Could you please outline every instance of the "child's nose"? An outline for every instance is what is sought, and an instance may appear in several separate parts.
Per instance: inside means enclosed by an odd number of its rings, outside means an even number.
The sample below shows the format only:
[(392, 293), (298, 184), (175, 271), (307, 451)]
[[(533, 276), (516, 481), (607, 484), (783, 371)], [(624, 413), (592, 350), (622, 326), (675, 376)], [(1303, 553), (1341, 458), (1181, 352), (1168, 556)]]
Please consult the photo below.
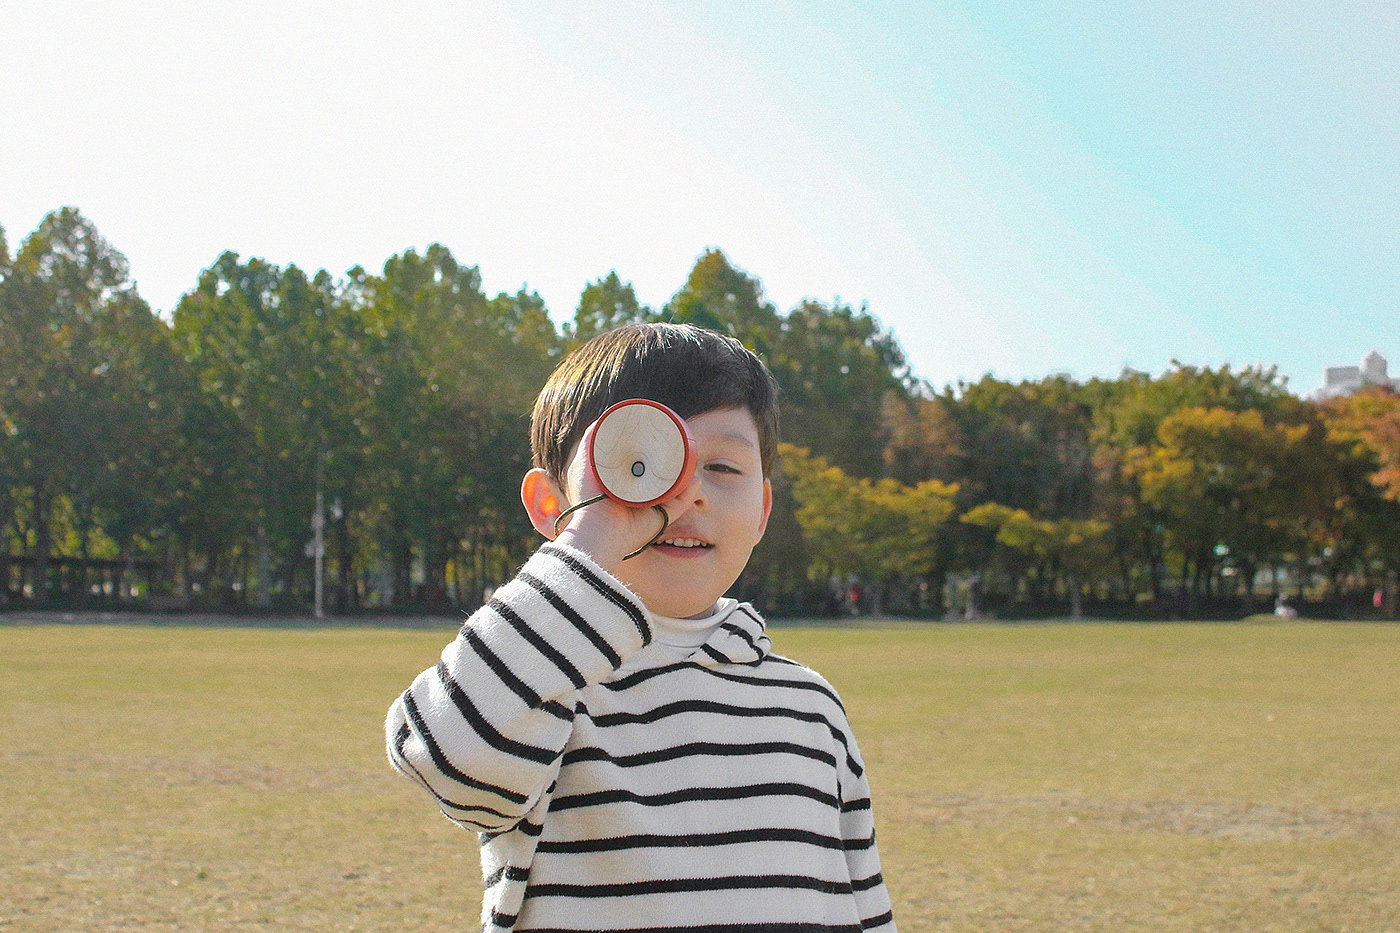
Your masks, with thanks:
[(706, 494), (700, 470), (696, 470), (689, 479), (680, 489), (675, 497), (668, 504), (681, 511), (686, 511), (694, 507), (703, 507), (706, 502)]

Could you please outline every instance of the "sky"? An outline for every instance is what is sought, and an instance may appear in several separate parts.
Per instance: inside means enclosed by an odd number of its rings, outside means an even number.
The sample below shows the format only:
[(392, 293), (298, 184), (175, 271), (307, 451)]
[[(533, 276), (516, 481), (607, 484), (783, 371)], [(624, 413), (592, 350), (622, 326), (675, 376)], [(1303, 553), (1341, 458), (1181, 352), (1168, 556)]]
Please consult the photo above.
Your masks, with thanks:
[(1299, 395), (1319, 387), (1325, 366), (1355, 364), (1373, 349), (1400, 365), (1400, 8), (1361, 0), (1116, 2), (668, 2), (510, 3), (485, 0), (94, 2), (12, 4), (0, 33), (0, 219), (12, 252), (50, 210), (74, 205), (126, 256), (143, 298), (167, 314), (223, 251), (340, 275), (357, 264), (376, 272), (390, 256), (437, 242), (480, 271), (486, 292), (538, 291), (557, 325), (571, 319), (584, 286), (614, 271), (651, 307), (664, 305), (708, 247), (755, 277), (781, 312), (807, 299), (864, 307), (899, 339), (915, 374), (938, 388), (980, 378), (1115, 377), (1126, 367), (1158, 375), (1173, 365), (1275, 366)]

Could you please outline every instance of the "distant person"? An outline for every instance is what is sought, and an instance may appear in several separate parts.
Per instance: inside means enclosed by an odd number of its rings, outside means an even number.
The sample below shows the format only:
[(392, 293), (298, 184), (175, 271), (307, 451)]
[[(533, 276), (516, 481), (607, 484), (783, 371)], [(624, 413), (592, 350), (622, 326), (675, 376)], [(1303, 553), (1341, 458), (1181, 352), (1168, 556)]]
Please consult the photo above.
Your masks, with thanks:
[[(523, 479), (522, 500), (533, 526), (550, 540), (466, 622), (437, 665), (423, 672), (391, 707), (386, 724), (389, 756), (396, 767), (424, 787), (450, 819), (481, 834), (484, 930), (530, 931), (716, 930), (721, 931), (895, 930), (881, 870), (865, 768), (841, 703), (829, 683), (804, 666), (771, 653), (764, 621), (750, 605), (725, 597), (765, 530), (772, 503), (770, 477), (778, 436), (775, 383), (763, 363), (734, 339), (691, 326), (647, 323), (603, 333), (572, 353), (547, 381), (535, 405), (531, 429), (534, 466)], [(611, 405), (635, 397), (666, 405), (686, 421), (698, 456), (696, 472), (656, 508), (631, 508), (605, 497), (580, 440)]]

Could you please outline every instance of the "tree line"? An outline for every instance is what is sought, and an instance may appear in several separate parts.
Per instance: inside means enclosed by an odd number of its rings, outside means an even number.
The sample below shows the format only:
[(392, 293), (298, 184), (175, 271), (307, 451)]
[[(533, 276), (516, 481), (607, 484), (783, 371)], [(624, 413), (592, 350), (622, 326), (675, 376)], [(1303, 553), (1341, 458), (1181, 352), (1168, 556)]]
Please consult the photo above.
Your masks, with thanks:
[(1115, 379), (983, 380), (936, 389), (913, 375), (896, 337), (863, 308), (808, 300), (782, 314), (765, 296), (759, 281), (710, 248), (664, 307), (647, 307), (614, 271), (585, 286), (572, 320), (557, 330), (537, 293), (485, 294), (479, 272), (439, 244), (391, 256), (377, 273), (357, 266), (340, 277), (226, 253), (216, 258), (165, 319), (139, 297), (126, 260), (75, 208), (50, 213), (12, 254), (0, 229), (0, 605), (119, 604), (301, 609), (309, 605), (318, 563), (331, 612), (476, 605), (537, 546), (518, 504), (518, 483), (529, 462), (527, 418), (536, 391), (566, 352), (595, 333), (632, 320), (684, 321), (734, 334), (765, 359), (780, 384), (784, 442), (770, 528), (737, 589), (775, 613), (891, 612), (964, 617), (1086, 612), (1141, 616), (1236, 614), (1281, 597), (1339, 612), (1393, 607), (1400, 543), (1400, 399), (1379, 388), (1323, 403), (1295, 397), (1274, 370), (1175, 366), (1159, 376), (1128, 370)]

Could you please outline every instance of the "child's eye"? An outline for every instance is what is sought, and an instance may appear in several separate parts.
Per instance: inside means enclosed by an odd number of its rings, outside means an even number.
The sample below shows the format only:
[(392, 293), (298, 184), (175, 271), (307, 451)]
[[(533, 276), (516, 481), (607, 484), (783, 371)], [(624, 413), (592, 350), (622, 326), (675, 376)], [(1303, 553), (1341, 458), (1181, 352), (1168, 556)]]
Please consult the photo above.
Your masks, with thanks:
[(737, 475), (742, 475), (742, 471), (736, 467), (726, 463), (711, 463), (706, 466), (707, 471)]

